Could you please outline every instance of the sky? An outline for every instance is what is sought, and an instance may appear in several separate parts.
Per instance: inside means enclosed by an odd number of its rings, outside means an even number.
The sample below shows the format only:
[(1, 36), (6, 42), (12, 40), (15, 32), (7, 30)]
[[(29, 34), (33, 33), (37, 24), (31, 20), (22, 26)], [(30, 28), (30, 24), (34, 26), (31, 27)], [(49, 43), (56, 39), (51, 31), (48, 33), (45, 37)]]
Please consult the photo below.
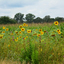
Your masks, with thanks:
[(26, 15), (26, 14), (30, 13), (36, 15), (34, 16), (43, 18), (47, 15), (50, 15), (51, 18), (59, 17), (63, 17), (64, 19), (64, 0), (0, 0), (0, 16), (9, 16), (10, 18), (14, 18), (14, 16), (16, 13), (20, 13), (24, 14), (24, 18)]

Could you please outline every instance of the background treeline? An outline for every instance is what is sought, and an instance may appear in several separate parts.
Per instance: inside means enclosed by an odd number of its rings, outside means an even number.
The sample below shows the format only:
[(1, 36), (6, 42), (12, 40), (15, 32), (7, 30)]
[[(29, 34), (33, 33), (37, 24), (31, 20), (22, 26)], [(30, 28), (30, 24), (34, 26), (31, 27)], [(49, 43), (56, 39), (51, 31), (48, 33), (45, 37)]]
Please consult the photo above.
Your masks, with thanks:
[(64, 18), (62, 17), (50, 18), (50, 15), (48, 15), (43, 18), (37, 17), (33, 14), (30, 13), (26, 14), (25, 18), (24, 19), (24, 14), (20, 13), (16, 13), (14, 16), (14, 18), (11, 18), (7, 16), (1, 16), (0, 19), (0, 24), (9, 24), (22, 23), (26, 22), (27, 23), (38, 23), (51, 22), (58, 21), (59, 22), (63, 22), (64, 20)]

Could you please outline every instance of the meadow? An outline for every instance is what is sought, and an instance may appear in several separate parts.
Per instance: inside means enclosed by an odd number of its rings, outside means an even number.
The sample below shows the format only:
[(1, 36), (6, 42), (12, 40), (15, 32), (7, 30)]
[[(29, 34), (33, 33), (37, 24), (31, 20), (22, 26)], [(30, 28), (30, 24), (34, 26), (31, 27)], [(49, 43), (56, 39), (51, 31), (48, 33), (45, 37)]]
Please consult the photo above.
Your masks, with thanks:
[[(53, 22), (55, 23), (40, 23), (36, 24), (38, 23), (26, 24), (27, 23), (19, 24), (12, 24), (4, 25), (0, 25), (0, 64), (7, 64), (7, 62), (9, 63), (8, 64), (12, 63), (10, 64), (64, 64), (64, 25), (63, 21), (62, 23), (60, 23), (57, 21)], [(4, 62), (4, 63), (1, 62), (5, 61)], [(8, 61), (10, 61), (11, 59), (11, 62)]]

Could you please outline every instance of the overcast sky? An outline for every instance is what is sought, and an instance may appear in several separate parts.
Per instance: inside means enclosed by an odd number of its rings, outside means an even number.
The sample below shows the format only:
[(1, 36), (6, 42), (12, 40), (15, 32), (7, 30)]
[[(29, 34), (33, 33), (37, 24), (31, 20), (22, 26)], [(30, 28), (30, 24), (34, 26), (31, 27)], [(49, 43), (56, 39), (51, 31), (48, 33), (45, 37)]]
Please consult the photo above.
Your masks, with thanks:
[(20, 13), (24, 14), (24, 18), (26, 14), (31, 13), (35, 15), (37, 17), (41, 17), (42, 18), (46, 16), (46, 15), (50, 15), (52, 18), (59, 17), (63, 17), (64, 19), (64, 0), (0, 0), (0, 16), (10, 16), (8, 17), (14, 18), (14, 16), (15, 14), (20, 12)]

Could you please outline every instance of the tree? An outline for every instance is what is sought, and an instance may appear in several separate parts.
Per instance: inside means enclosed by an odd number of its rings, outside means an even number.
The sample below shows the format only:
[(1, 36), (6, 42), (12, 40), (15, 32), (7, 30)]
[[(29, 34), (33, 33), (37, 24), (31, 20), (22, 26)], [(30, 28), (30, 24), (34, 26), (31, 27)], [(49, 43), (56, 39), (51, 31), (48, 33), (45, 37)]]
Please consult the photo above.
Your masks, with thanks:
[(50, 20), (50, 16), (48, 15), (43, 18), (44, 22), (49, 22)]
[(16, 23), (16, 21), (15, 20), (10, 18), (7, 16), (1, 16), (0, 19), (0, 24), (5, 24)]
[(25, 17), (28, 23), (32, 23), (35, 17), (36, 16), (30, 13), (26, 14), (26, 17)]
[(19, 24), (20, 22), (23, 23), (23, 18), (24, 14), (18, 13), (16, 14), (15, 14), (14, 18)]
[(55, 21), (59, 21), (59, 22), (63, 21), (63, 18), (61, 17), (57, 17), (56, 16)]
[(42, 18), (38, 17), (35, 19), (34, 18), (34, 23), (39, 23), (43, 22)]

